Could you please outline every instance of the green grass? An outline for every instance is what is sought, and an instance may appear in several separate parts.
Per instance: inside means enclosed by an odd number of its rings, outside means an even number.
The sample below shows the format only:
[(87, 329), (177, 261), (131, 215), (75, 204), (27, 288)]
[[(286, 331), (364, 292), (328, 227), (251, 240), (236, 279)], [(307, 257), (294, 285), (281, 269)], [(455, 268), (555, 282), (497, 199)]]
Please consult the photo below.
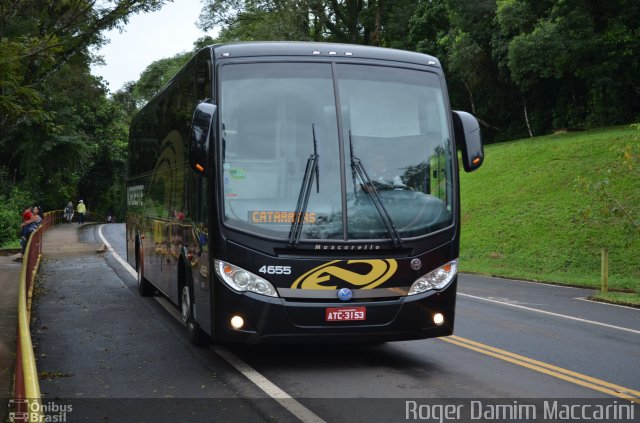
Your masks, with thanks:
[(588, 298), (592, 300), (600, 301), (623, 305), (633, 306), (637, 307), (640, 306), (640, 294), (636, 293), (623, 293), (611, 292), (605, 293), (599, 292), (599, 293)]
[(501, 276), (584, 286), (600, 286), (600, 249), (606, 247), (609, 252), (609, 289), (630, 289), (640, 292), (640, 235), (621, 219), (605, 215), (607, 204), (596, 192), (580, 188), (579, 178), (594, 182), (608, 179), (610, 192), (624, 204), (636, 219), (640, 219), (640, 177), (623, 166), (620, 151), (625, 145), (639, 145), (640, 131), (626, 126), (579, 132), (558, 134), (486, 146), (484, 164), (479, 170), (470, 174), (461, 174), (461, 270)]
[(21, 247), (19, 240), (15, 240), (8, 242), (0, 246), (0, 250), (9, 249), (20, 249)]

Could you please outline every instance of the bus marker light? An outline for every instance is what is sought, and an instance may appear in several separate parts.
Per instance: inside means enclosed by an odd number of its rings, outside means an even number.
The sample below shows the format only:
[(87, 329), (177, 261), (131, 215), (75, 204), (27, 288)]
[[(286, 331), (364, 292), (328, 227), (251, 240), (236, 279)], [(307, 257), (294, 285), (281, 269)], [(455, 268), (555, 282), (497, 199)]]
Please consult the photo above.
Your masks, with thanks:
[(243, 318), (237, 315), (231, 318), (230, 323), (232, 327), (233, 328), (237, 330), (241, 329), (244, 325), (244, 321)]
[(204, 168), (199, 164), (196, 164), (195, 167), (196, 167), (198, 171), (203, 172), (204, 172)]
[(444, 322), (444, 318), (443, 314), (439, 313), (437, 313), (433, 315), (433, 321), (437, 326), (441, 326)]

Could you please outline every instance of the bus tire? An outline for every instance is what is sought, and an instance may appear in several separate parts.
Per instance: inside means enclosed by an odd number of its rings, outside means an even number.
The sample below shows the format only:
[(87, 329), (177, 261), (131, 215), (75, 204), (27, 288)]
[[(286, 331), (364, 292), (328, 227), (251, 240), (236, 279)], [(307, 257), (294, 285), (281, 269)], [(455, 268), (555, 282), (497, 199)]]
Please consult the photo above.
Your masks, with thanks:
[(137, 281), (138, 291), (141, 296), (146, 297), (152, 296), (155, 292), (155, 288), (153, 286), (144, 276), (144, 262), (141, 248), (138, 246), (136, 254), (136, 261)]
[(188, 338), (192, 345), (197, 346), (203, 346), (208, 344), (208, 337), (202, 330), (196, 321), (193, 315), (192, 292), (188, 283), (182, 286), (181, 299), (180, 304), (182, 319), (187, 331)]

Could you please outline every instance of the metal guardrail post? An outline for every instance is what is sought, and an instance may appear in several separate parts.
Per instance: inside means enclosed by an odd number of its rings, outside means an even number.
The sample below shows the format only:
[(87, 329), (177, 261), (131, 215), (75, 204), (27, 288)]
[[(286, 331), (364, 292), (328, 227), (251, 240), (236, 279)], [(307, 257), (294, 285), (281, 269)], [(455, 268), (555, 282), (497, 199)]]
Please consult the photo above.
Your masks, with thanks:
[(608, 293), (609, 266), (609, 259), (608, 252), (606, 248), (602, 248), (601, 251), (601, 293)]

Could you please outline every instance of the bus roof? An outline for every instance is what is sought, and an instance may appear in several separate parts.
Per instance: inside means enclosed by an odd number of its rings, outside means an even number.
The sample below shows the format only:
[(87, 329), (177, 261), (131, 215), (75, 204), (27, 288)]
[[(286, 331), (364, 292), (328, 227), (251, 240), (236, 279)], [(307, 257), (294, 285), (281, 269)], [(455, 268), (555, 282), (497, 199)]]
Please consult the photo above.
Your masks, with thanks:
[(265, 41), (263, 42), (244, 42), (212, 45), (208, 47), (213, 50), (215, 57), (219, 59), (224, 58), (277, 56), (314, 57), (347, 57), (393, 61), (433, 66), (441, 68), (439, 60), (432, 56), (425, 54), (387, 48), (348, 44), (312, 42), (275, 42)]

